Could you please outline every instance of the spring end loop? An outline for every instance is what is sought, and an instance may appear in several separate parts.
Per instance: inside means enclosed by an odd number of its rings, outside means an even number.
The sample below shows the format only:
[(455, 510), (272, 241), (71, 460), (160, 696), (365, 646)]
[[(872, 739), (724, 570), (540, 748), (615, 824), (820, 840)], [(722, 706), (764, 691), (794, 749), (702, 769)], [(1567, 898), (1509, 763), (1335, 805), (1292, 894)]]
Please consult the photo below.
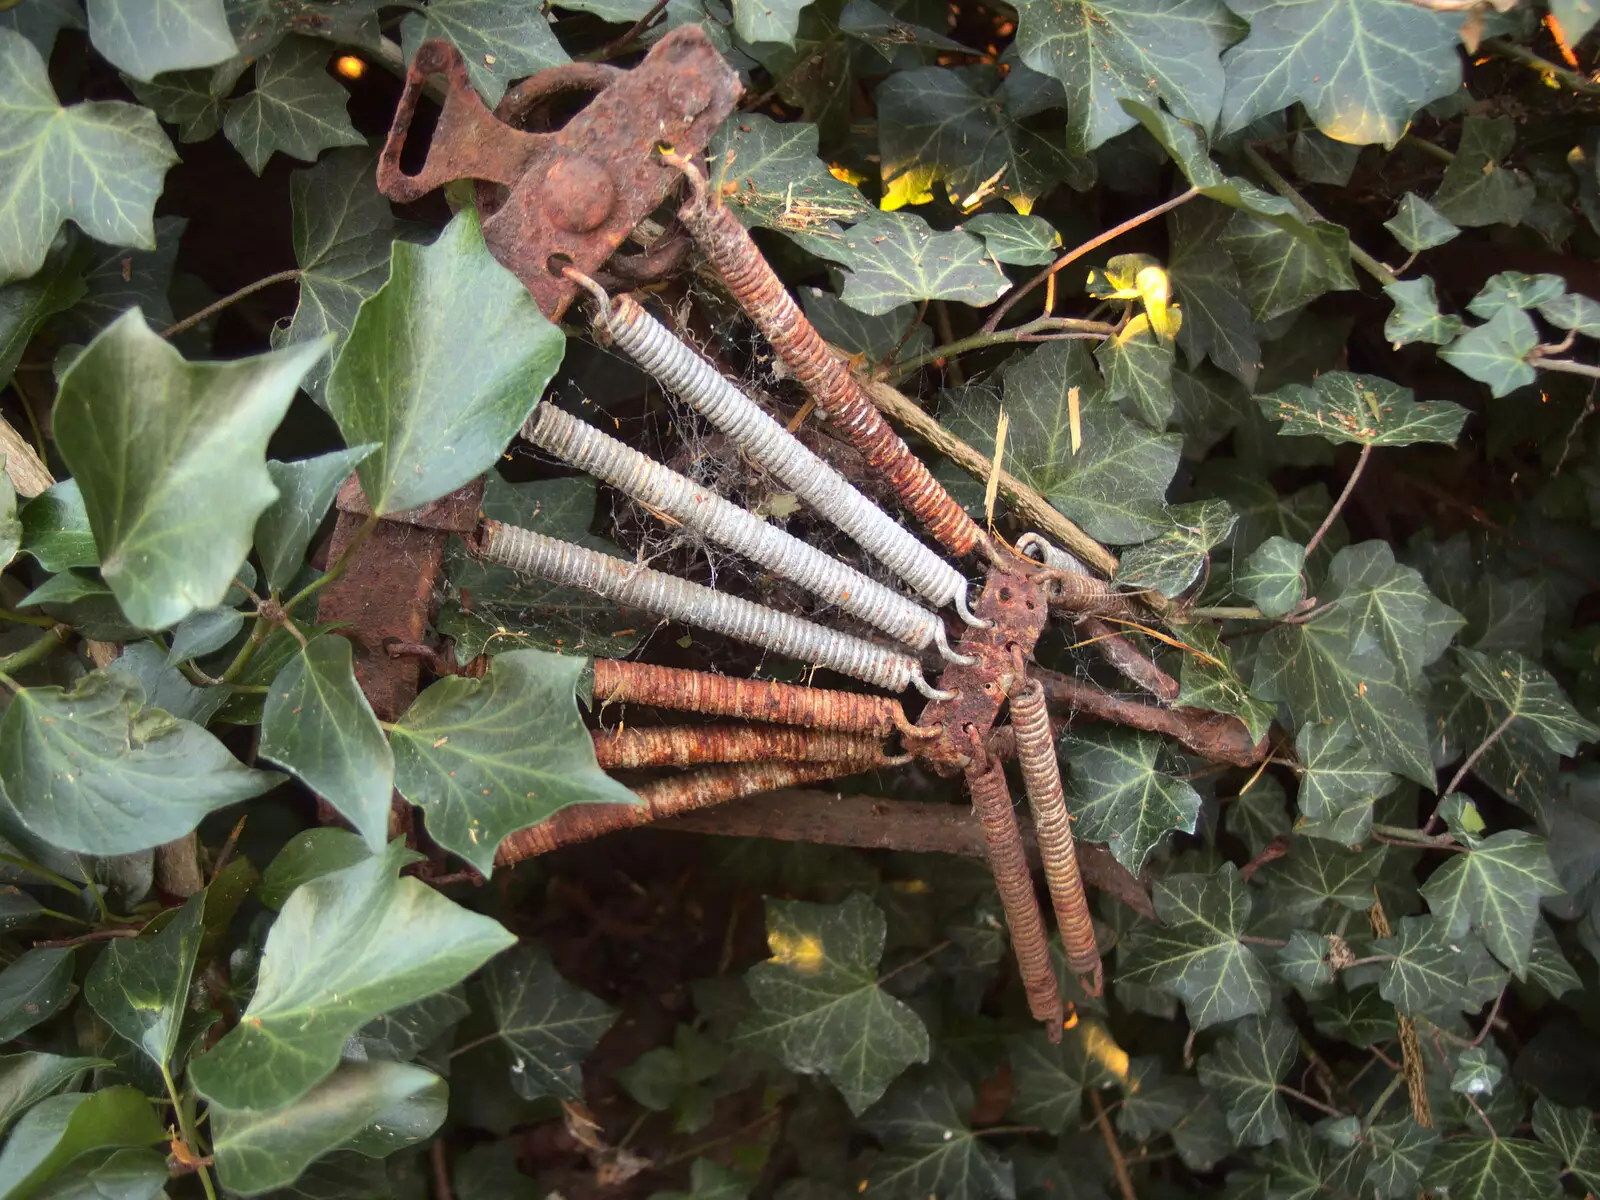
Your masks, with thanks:
[(957, 613), (965, 623), (971, 626), (982, 629), (992, 628), (994, 623), (989, 620), (979, 617), (972, 613), (968, 605), (967, 590), (964, 588), (957, 592), (953, 602)]
[(940, 722), (927, 726), (912, 724), (902, 711), (895, 714), (895, 725), (902, 736), (917, 739), (926, 739), (940, 736), (944, 730), (944, 724)]
[(663, 145), (658, 148), (658, 153), (665, 163), (681, 172), (687, 180), (693, 194), (693, 204), (702, 209), (708, 208), (708, 196), (709, 186), (705, 175), (690, 158), (673, 147)]
[(975, 655), (965, 655), (958, 652), (949, 644), (947, 632), (942, 621), (935, 622), (933, 641), (937, 649), (944, 660), (955, 665), (966, 666), (976, 665), (979, 661), (979, 657)]
[(957, 693), (939, 689), (930, 684), (923, 675), (919, 665), (914, 665), (911, 671), (911, 682), (922, 695), (931, 700), (940, 701), (950, 701), (955, 699)]

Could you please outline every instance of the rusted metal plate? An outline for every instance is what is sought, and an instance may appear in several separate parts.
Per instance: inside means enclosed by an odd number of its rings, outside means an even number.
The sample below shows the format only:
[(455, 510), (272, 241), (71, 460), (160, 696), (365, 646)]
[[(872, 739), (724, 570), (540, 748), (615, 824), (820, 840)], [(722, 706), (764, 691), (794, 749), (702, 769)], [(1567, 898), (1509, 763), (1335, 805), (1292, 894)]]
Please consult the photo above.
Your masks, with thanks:
[[(598, 272), (640, 221), (657, 208), (682, 177), (655, 153), (659, 145), (698, 155), (731, 111), (742, 89), (737, 77), (699, 26), (682, 26), (661, 39), (638, 67), (625, 71), (579, 63), (544, 72), (509, 92), (495, 113), (489, 111), (470, 84), (462, 56), (447, 43), (433, 39), (420, 47), (407, 74), (406, 87), (380, 160), (377, 183), (386, 196), (407, 202), (456, 179), (470, 179), (498, 187), (480, 188), (486, 243), (494, 257), (519, 277), (547, 315), (556, 320), (576, 296), (576, 286), (548, 269), (554, 257), (589, 275)], [(406, 175), (400, 163), (417, 102), (428, 76), (444, 75), (447, 98), (421, 171)], [(557, 133), (531, 133), (512, 124), (549, 96), (568, 91), (595, 91), (594, 98)]]

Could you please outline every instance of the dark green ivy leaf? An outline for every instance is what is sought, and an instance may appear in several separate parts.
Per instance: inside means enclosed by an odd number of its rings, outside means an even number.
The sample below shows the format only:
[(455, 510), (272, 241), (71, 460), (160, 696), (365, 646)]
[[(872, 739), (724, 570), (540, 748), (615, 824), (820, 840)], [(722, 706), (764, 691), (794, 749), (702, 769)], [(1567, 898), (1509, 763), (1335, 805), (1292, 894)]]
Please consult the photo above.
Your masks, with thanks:
[(8, 1129), (14, 1120), (39, 1101), (61, 1090), (93, 1068), (108, 1065), (105, 1060), (83, 1057), (66, 1057), (34, 1051), (0, 1056), (0, 1134)]
[[(853, 355), (863, 355), (869, 364), (885, 363), (891, 358), (906, 359), (920, 355), (932, 348), (932, 335), (927, 325), (918, 321), (917, 305), (902, 305), (881, 316), (870, 316), (846, 305), (833, 294), (818, 288), (803, 287), (798, 290), (805, 313), (828, 343)], [(1023, 219), (1007, 213), (1002, 219)]]
[(774, 957), (751, 968), (744, 977), (756, 1007), (737, 1032), (740, 1044), (775, 1052), (790, 1069), (800, 1074), (827, 1074), (856, 1114), (873, 1104), (909, 1064), (928, 1061), (928, 1032), (912, 1010), (878, 987), (877, 971), (888, 929), (882, 912), (863, 892), (854, 892), (837, 906), (767, 898), (768, 943)]
[(1118, 981), (1148, 986), (1183, 999), (1191, 1026), (1197, 1030), (1244, 1016), (1265, 1012), (1272, 992), (1267, 971), (1250, 947), (1240, 940), (1250, 921), (1253, 899), (1234, 865), (1226, 864), (1211, 874), (1178, 874), (1156, 883), (1153, 898), (1160, 925), (1140, 923), (1126, 939), (1119, 962)]
[(1271, 910), (1300, 918), (1317, 913), (1329, 902), (1357, 911), (1371, 907), (1373, 890), (1385, 859), (1380, 847), (1365, 851), (1354, 851), (1324, 839), (1300, 837), (1293, 840), (1288, 855), (1264, 865), (1255, 878), (1267, 887)]
[(346, 111), (348, 93), (326, 70), (334, 50), (323, 41), (295, 36), (286, 39), (254, 63), (254, 89), (228, 106), (223, 123), (224, 133), (258, 176), (274, 153), (280, 151), (303, 161), (315, 162), (323, 151), (335, 147), (364, 145), (364, 140), (351, 123)]
[(663, 1191), (652, 1193), (648, 1200), (745, 1200), (754, 1186), (751, 1179), (707, 1158), (696, 1158), (690, 1166), (690, 1186), (688, 1191)]
[(1547, 320), (1558, 327), (1592, 338), (1600, 338), (1600, 301), (1575, 293), (1566, 293), (1559, 297), (1539, 305), (1539, 312)]
[(51, 1017), (64, 1006), (77, 990), (73, 980), (74, 957), (72, 947), (52, 947), (26, 950), (0, 972), (0, 1041), (8, 1042)]
[(1039, 266), (1052, 262), (1060, 250), (1061, 234), (1042, 217), (1012, 213), (984, 213), (963, 222), (962, 228), (983, 238), (989, 255), (1002, 263)]
[(1464, 323), (1460, 317), (1439, 312), (1433, 279), (1429, 275), (1410, 280), (1402, 280), (1384, 286), (1385, 293), (1395, 302), (1395, 308), (1385, 322), (1384, 335), (1394, 347), (1420, 342), (1442, 345), (1452, 342), (1463, 331)]
[(219, 67), (169, 72), (145, 83), (131, 77), (126, 80), (131, 91), (140, 102), (154, 111), (161, 121), (178, 126), (180, 142), (187, 144), (208, 140), (221, 128), (228, 106), (228, 99), (248, 63), (238, 58)]
[(1289, 834), (1290, 824), (1283, 787), (1273, 776), (1265, 775), (1250, 783), (1248, 788), (1232, 799), (1223, 813), (1223, 829), (1244, 842), (1252, 859), (1259, 857), (1270, 844)]
[(1514, 124), (1510, 117), (1491, 118), (1468, 115), (1464, 120), (1458, 147), (1431, 202), (1438, 214), (1457, 225), (1470, 227), (1495, 224), (1518, 225), (1536, 197), (1534, 183), (1520, 171), (1500, 165), (1515, 144)]
[(1468, 304), (1468, 311), (1482, 319), (1489, 319), (1504, 306), (1522, 309), (1541, 308), (1565, 295), (1566, 285), (1563, 276), (1551, 274), (1530, 275), (1515, 271), (1506, 271), (1494, 274)]
[(1426, 1176), (1427, 1188), (1463, 1200), (1555, 1200), (1563, 1194), (1559, 1178), (1560, 1158), (1556, 1151), (1538, 1142), (1506, 1136), (1495, 1136), (1487, 1138), (1467, 1137), (1449, 1139), (1437, 1147)]
[(1265, 417), (1282, 421), (1279, 436), (1317, 436), (1331, 442), (1381, 446), (1404, 446), (1424, 442), (1454, 445), (1468, 414), (1466, 409), (1446, 401), (1414, 402), (1411, 390), (1374, 376), (1335, 371), (1319, 374), (1311, 386), (1293, 384), (1256, 398)]
[(1459, 234), (1460, 228), (1440, 214), (1433, 206), (1409, 191), (1402, 199), (1395, 216), (1383, 224), (1391, 232), (1404, 249), (1413, 254), (1448, 242)]
[(1328, 958), (1330, 948), (1326, 937), (1303, 929), (1295, 929), (1290, 932), (1287, 945), (1279, 950), (1272, 967), (1280, 977), (1294, 984), (1306, 994), (1318, 992), (1333, 980), (1333, 970)]
[(1592, 1114), (1586, 1109), (1562, 1108), (1541, 1095), (1534, 1102), (1532, 1114), (1533, 1129), (1539, 1140), (1560, 1154), (1561, 1159), (1591, 1192), (1600, 1190), (1600, 1134), (1596, 1133)]
[(88, 34), (95, 49), (111, 63), (135, 78), (146, 82), (165, 72), (212, 66), (233, 57), (238, 52), (231, 35), (222, 0), (88, 0)]
[(351, 831), (332, 826), (308, 829), (287, 843), (266, 868), (256, 895), (269, 909), (280, 910), (296, 888), (309, 881), (364, 860), (372, 855), (363, 839)]
[(373, 1019), (360, 1029), (346, 1045), (343, 1057), (346, 1061), (373, 1060), (409, 1062), (440, 1041), (471, 1011), (458, 986), (435, 994)]
[(1493, 396), (1502, 397), (1536, 380), (1536, 370), (1524, 360), (1539, 344), (1538, 330), (1526, 312), (1513, 306), (1504, 306), (1485, 324), (1472, 327), (1440, 352), (1440, 356), (1467, 375), (1488, 385)]
[(884, 1151), (874, 1162), (861, 1190), (895, 1200), (920, 1200), (931, 1195), (950, 1200), (1013, 1200), (1015, 1193), (1012, 1169), (969, 1128), (966, 1120), (974, 1101), (971, 1087), (950, 1068), (934, 1066), (908, 1072), (862, 1119), (863, 1127), (885, 1145)]
[(1190, 1076), (1159, 1076), (1159, 1059), (1135, 1060), (1133, 1074), (1127, 1084), (1117, 1128), (1143, 1141), (1158, 1132), (1169, 1133), (1183, 1163), (1195, 1171), (1208, 1172), (1235, 1147), (1221, 1106)]
[(1434, 597), (1417, 570), (1397, 563), (1391, 547), (1378, 539), (1341, 549), (1331, 563), (1322, 600), (1336, 602), (1336, 611), (1353, 617), (1361, 630), (1378, 640), (1399, 670), (1401, 682), (1408, 687), (1421, 686), (1423, 669), (1439, 659), (1465, 621), (1460, 614)]
[(1403, 1014), (1450, 1021), (1458, 1012), (1475, 1012), (1498, 994), (1506, 982), (1506, 972), (1495, 963), (1481, 941), (1471, 933), (1451, 938), (1447, 925), (1440, 917), (1400, 917), (1394, 937), (1373, 941), (1374, 952), (1392, 956), (1379, 987), (1380, 994)]
[(1545, 840), (1514, 829), (1489, 836), (1464, 853), (1449, 856), (1420, 889), (1446, 938), (1463, 937), (1469, 927), (1477, 931), (1497, 958), (1521, 978), (1526, 977), (1541, 898), (1562, 891), (1547, 856)]
[(1099, 1088), (1118, 1080), (1107, 1064), (1121, 1054), (1105, 1025), (1079, 1014), (1079, 1020), (1053, 1045), (1041, 1028), (1005, 1039), (1013, 1084), (1010, 1113), (1020, 1122), (1041, 1127), (1053, 1135), (1079, 1124), (1084, 1088)]
[(1240, 718), (1253, 741), (1259, 742), (1266, 734), (1274, 716), (1273, 706), (1255, 698), (1233, 667), (1228, 649), (1216, 628), (1203, 623), (1196, 623), (1183, 628), (1183, 636), (1190, 650), (1184, 654), (1181, 666), (1179, 704), (1220, 712)]
[(72, 308), (86, 295), (88, 289), (84, 279), (90, 250), (83, 239), (71, 239), (47, 258), (41, 270), (35, 276), (0, 287), (0, 380), (10, 381), (27, 345), (39, 328), (52, 316)]
[(1119, 863), (1137, 875), (1151, 852), (1172, 829), (1193, 833), (1201, 799), (1189, 784), (1160, 770), (1157, 763), (1165, 742), (1157, 735), (1125, 729), (1091, 730), (1061, 739), (1061, 756), (1071, 764), (1069, 807), (1076, 819), (1075, 836), (1087, 842), (1106, 842)]
[(1249, 387), (1254, 384), (1261, 367), (1262, 350), (1236, 265), (1219, 240), (1230, 215), (1224, 206), (1198, 199), (1171, 213), (1168, 222), (1172, 249), (1168, 269), (1175, 290), (1183, 302), (1184, 319), (1178, 333), (1177, 342), (1193, 365), (1208, 356), (1215, 365)]
[(853, 227), (844, 238), (851, 269), (845, 273), (841, 300), (869, 314), (882, 315), (903, 303), (930, 300), (957, 300), (977, 307), (989, 304), (1010, 288), (1010, 282), (988, 255), (983, 240), (966, 232), (935, 233), (921, 217), (903, 213), (879, 213)]
[(167, 1070), (177, 1046), (181, 1023), (187, 1012), (190, 985), (203, 931), (202, 918), (206, 901), (203, 893), (192, 897), (160, 931), (147, 939), (113, 941), (98, 957), (85, 982), (85, 997), (97, 1014), (121, 1036), (138, 1047), (162, 1070)]
[(81, 1156), (106, 1148), (140, 1148), (167, 1141), (167, 1133), (148, 1100), (133, 1086), (117, 1086), (93, 1092), (53, 1096), (38, 1103), (17, 1122), (0, 1155), (0, 1193), (6, 1200), (44, 1194), (43, 1187)]
[(1435, 1130), (1423, 1128), (1408, 1117), (1392, 1123), (1372, 1125), (1366, 1132), (1371, 1160), (1365, 1168), (1364, 1180), (1373, 1186), (1380, 1200), (1401, 1200), (1415, 1195), (1419, 1181), (1428, 1168), (1441, 1138)]
[(254, 534), (255, 548), (261, 560), (268, 586), (274, 591), (285, 590), (304, 566), (305, 554), (339, 488), (358, 464), (377, 447), (370, 444), (293, 462), (269, 461), (265, 466), (279, 497), (258, 517)]
[(1162, 431), (1166, 429), (1176, 403), (1172, 380), (1176, 343), (1153, 330), (1148, 315), (1141, 313), (1130, 320), (1113, 336), (1102, 342), (1094, 354), (1104, 374), (1108, 394), (1116, 399), (1125, 400), (1132, 412), (1153, 429)]
[(1260, 1146), (1287, 1136), (1290, 1114), (1277, 1086), (1299, 1054), (1294, 1029), (1272, 1017), (1246, 1017), (1212, 1050), (1198, 1059), (1199, 1082), (1222, 1104), (1229, 1128), (1239, 1146)]
[(422, 12), (426, 18), (407, 19), (401, 28), (407, 60), (425, 39), (441, 36), (454, 44), (465, 60), (471, 81), (491, 110), (498, 104), (510, 82), (570, 61), (551, 28), (551, 20), (540, 7), (495, 0), (432, 0)]
[(696, 1134), (713, 1118), (714, 1098), (705, 1083), (727, 1065), (729, 1055), (726, 1047), (691, 1025), (677, 1026), (672, 1047), (660, 1046), (646, 1052), (632, 1064), (615, 1072), (617, 1081), (630, 1097), (650, 1111), (675, 1113), (674, 1132)]
[(1237, 517), (1225, 500), (1206, 500), (1171, 507), (1166, 511), (1175, 526), (1154, 540), (1128, 550), (1122, 557), (1114, 581), (1130, 589), (1157, 591), (1173, 598), (1189, 589), (1201, 575), (1212, 549), (1232, 533)]
[(582, 1062), (617, 1018), (619, 1012), (561, 977), (544, 948), (527, 943), (495, 961), (485, 976), (484, 987), (496, 1031), (512, 1055), (511, 1074), (514, 1090), (526, 1100), (550, 1095), (569, 1102), (583, 1100)]
[(1343, 187), (1348, 185), (1356, 166), (1362, 149), (1360, 145), (1333, 140), (1315, 129), (1296, 133), (1290, 157), (1296, 174), (1305, 181)]
[(1535, 662), (1514, 650), (1486, 654), (1460, 646), (1456, 652), (1463, 682), (1474, 695), (1503, 711), (1504, 718), (1524, 721), (1536, 728), (1544, 741), (1556, 753), (1570, 756), (1577, 753), (1579, 743), (1600, 740), (1600, 728), (1580, 716), (1549, 672)]
[(1242, 210), (1234, 212), (1225, 229), (1222, 244), (1233, 260), (1255, 319), (1264, 323), (1293, 312), (1329, 291), (1356, 290), (1358, 286), (1351, 269), (1348, 232), (1342, 227), (1319, 221), (1310, 225), (1310, 237), (1283, 228), (1283, 222)]
[(1271, 618), (1282, 618), (1298, 608), (1304, 595), (1305, 546), (1282, 537), (1271, 537), (1261, 544), (1246, 558), (1243, 568), (1234, 573), (1232, 585), (1238, 592), (1253, 601), (1264, 616)]
[(1542, 918), (1537, 921), (1530, 949), (1526, 978), (1545, 990), (1552, 997), (1559, 998), (1567, 992), (1581, 989), (1582, 981), (1563, 952), (1548, 922)]
[(1302, 766), (1297, 805), (1307, 820), (1338, 831), (1340, 841), (1349, 845), (1364, 843), (1370, 832), (1375, 801), (1393, 791), (1400, 781), (1395, 775), (1377, 765), (1347, 723), (1329, 721), (1306, 724), (1296, 737), (1296, 754)]

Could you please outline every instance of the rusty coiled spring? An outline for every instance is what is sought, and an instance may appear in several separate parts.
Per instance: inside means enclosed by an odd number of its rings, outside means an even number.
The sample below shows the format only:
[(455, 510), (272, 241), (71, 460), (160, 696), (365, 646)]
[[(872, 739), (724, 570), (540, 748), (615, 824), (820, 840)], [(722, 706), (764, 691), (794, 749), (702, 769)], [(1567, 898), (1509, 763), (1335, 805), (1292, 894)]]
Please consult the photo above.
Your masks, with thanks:
[(1102, 987), (1102, 966), (1086, 896), (1080, 874), (1061, 777), (1055, 741), (1042, 684), (1030, 679), (1010, 697), (1011, 722), (1015, 732), (1016, 752), (1030, 806), (1042, 863), (1069, 969), (1081, 978), (1089, 995), (1099, 995)]
[(757, 562), (769, 570), (912, 647), (921, 649), (936, 641), (945, 660), (970, 662), (950, 649), (942, 620), (913, 600), (891, 590), (804, 542), (547, 402), (540, 405), (521, 431), (527, 440), (685, 526)]
[(733, 638), (808, 663), (818, 665), (897, 693), (912, 685), (931, 698), (948, 697), (926, 682), (919, 663), (907, 654), (643, 566), (528, 530), (494, 521), (484, 521), (480, 554), (485, 560), (565, 586), (580, 588), (617, 602)]

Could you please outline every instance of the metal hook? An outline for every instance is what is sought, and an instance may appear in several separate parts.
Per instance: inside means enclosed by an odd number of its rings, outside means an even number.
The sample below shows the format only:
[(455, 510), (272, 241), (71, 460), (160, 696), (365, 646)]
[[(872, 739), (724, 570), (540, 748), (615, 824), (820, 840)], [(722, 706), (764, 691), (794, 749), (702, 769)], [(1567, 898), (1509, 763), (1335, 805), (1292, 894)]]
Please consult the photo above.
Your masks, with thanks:
[(940, 701), (950, 701), (956, 698), (957, 692), (938, 689), (928, 682), (922, 673), (920, 665), (914, 665), (910, 674), (911, 682), (923, 696), (931, 700)]
[(974, 666), (980, 661), (979, 656), (962, 654), (953, 649), (949, 643), (947, 632), (941, 620), (934, 628), (934, 642), (942, 657), (948, 662), (962, 666)]
[(967, 590), (963, 587), (954, 598), (954, 606), (958, 614), (965, 623), (976, 628), (985, 629), (994, 627), (993, 621), (979, 617), (972, 613), (968, 605)]

